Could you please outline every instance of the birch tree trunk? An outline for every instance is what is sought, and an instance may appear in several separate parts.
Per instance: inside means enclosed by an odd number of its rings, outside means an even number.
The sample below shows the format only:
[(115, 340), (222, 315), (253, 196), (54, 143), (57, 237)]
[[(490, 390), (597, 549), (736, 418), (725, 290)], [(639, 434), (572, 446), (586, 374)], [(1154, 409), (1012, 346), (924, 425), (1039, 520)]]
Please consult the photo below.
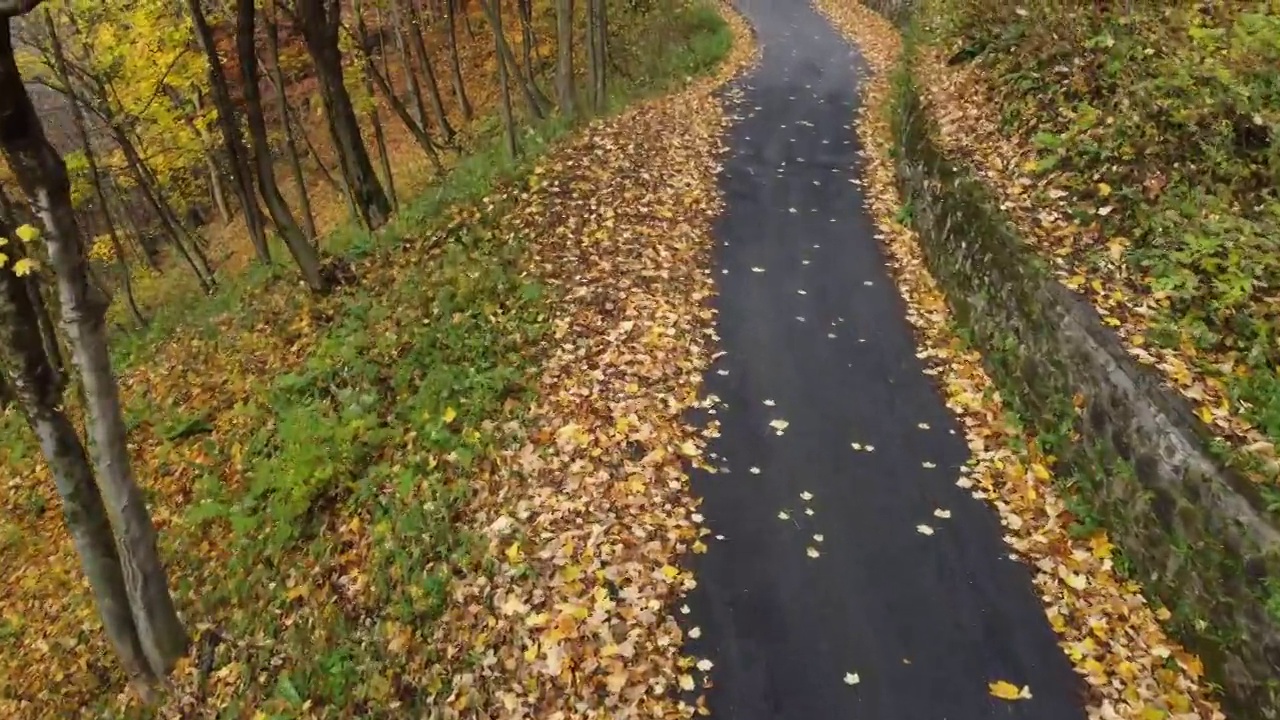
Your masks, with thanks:
[[(206, 129), (196, 124), (191, 116), (184, 114), (184, 122), (202, 141), (208, 149), (204, 159), (210, 186), (210, 192), (223, 224), (229, 224), (231, 220), (231, 212), (227, 202), (222, 177), (217, 158), (216, 146)], [(203, 100), (198, 89), (194, 94), (193, 100), (196, 114), (201, 114)]]
[[(38, 338), (38, 312), (20, 277), (0, 268), (0, 356), (8, 375), (5, 385), (20, 406), (43, 451), (60, 496), (65, 523), (81, 561), (108, 638), (129, 678), (149, 683), (155, 677), (140, 646), (110, 524), (81, 440), (62, 409), (62, 388), (55, 371)], [(14, 241), (10, 227), (2, 227), (0, 233)]]
[(92, 290), (87, 275), (83, 243), (72, 206), (65, 164), (47, 139), (14, 60), (9, 19), (0, 19), (0, 145), (17, 180), (44, 222), (49, 261), (56, 275), (63, 324), (71, 347), (73, 361), (80, 371), (87, 411), (87, 426), (93, 449), (92, 455), (107, 515), (114, 532), (120, 566), (139, 645), (154, 676), (166, 676), (186, 650), (188, 639), (175, 610), (156, 544), (156, 534), (141, 492), (133, 477), (119, 396), (108, 353), (104, 305)]

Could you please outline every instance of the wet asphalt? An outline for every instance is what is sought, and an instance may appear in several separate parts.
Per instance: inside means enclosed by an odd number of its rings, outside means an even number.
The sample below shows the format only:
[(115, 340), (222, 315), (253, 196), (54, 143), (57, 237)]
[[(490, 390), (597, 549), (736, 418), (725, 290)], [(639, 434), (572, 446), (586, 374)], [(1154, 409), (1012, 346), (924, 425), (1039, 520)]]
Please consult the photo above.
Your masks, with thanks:
[[(1080, 720), (1083, 691), (1048, 624), (1026, 568), (1009, 558), (996, 513), (955, 484), (968, 449), (934, 379), (926, 374), (857, 183), (859, 160), (853, 123), (860, 77), (870, 72), (855, 51), (804, 0), (739, 0), (738, 5), (755, 27), (764, 58), (736, 84), (741, 91), (721, 182), (727, 205), (717, 227), (718, 331), (724, 353), (706, 374), (706, 392), (719, 398), (720, 435), (709, 448), (722, 472), (696, 472), (693, 479), (710, 530), (709, 552), (692, 559), (699, 585), (690, 598), (686, 626), (701, 631), (685, 650), (715, 663), (707, 698), (713, 717), (729, 720), (795, 719), (938, 720)], [(1032, 699), (1010, 702), (991, 697), (987, 686), (998, 679), (1030, 687)]]

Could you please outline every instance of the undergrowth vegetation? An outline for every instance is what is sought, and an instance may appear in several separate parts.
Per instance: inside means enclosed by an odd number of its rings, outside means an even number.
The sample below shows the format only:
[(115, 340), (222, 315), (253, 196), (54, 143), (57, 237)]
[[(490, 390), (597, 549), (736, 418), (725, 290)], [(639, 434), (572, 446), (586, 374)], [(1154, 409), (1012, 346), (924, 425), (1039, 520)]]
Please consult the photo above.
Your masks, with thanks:
[[(523, 160), (506, 159), (494, 124), (479, 152), (460, 162), (443, 182), (404, 207), (388, 229), (374, 235), (349, 227), (334, 233), (326, 248), (350, 261), (359, 282), (334, 295), (316, 299), (299, 286), (266, 282), (272, 270), (256, 266), (227, 281), (218, 293), (157, 315), (150, 328), (119, 339), (115, 349), (138, 475), (148, 494), (178, 604), (197, 639), (192, 655), (175, 676), (182, 709), (213, 717), (418, 717), (429, 696), (447, 696), (452, 678), (437, 666), (437, 649), (409, 639), (428, 630), (448, 602), (451, 578), (485, 571), (487, 558), (458, 523), (473, 478), (486, 473), (505, 436), (504, 424), (519, 418), (530, 397), (535, 348), (549, 321), (545, 289), (523, 264), (526, 238), (496, 231), (499, 219), (520, 198), (531, 161), (570, 126), (556, 118), (525, 129)], [(148, 715), (126, 698), (57, 510), (58, 501), (35, 444), (16, 413), (0, 415), (0, 466), (8, 470), (0, 528), (6, 595), (0, 609), (0, 713), (10, 717), (70, 717), (87, 708), (116, 718)], [(712, 69), (731, 47), (732, 33), (709, 3), (633, 3), (611, 12), (620, 78), (611, 89), (614, 108)]]
[[(1221, 385), (1231, 411), (1269, 439), (1260, 448), (1271, 460), (1280, 429), (1280, 201), (1280, 16), (1274, 3), (1237, 0), (1226, 2), (1061, 2), (1011, 4), (992, 0), (933, 0), (934, 31), (954, 66), (973, 61), (986, 72), (1002, 132), (1027, 152), (1015, 156), (1029, 188), (1045, 206), (1067, 202), (1071, 231), (1058, 234), (1049, 251), (1080, 272), (1070, 286), (1124, 296), (1132, 318), (1144, 327), (1141, 340), (1179, 353), (1193, 372)], [(1216, 407), (1200, 413), (1211, 425)]]

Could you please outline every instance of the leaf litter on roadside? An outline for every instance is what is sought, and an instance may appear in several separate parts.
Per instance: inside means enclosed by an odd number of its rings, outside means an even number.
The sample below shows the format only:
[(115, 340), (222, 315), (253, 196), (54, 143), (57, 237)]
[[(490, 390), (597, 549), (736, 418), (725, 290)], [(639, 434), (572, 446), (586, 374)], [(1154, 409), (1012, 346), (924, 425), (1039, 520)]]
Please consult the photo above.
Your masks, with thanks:
[[(441, 664), (451, 677), (442, 715), (448, 718), (607, 717), (689, 718), (697, 709), (669, 691), (696, 689), (690, 668), (709, 673), (712, 663), (680, 656), (681, 632), (672, 614), (679, 598), (697, 582), (677, 565), (680, 556), (701, 543), (683, 463), (702, 464), (701, 450), (715, 423), (700, 431), (685, 422), (683, 411), (697, 405), (702, 374), (713, 358), (709, 227), (720, 206), (716, 182), (725, 116), (713, 89), (751, 60), (754, 51), (741, 18), (726, 12), (735, 34), (735, 50), (717, 77), (594, 126), (542, 164), (505, 231), (536, 238), (531, 267), (557, 296), (536, 401), (522, 431), (527, 440), (506, 454), (469, 509), (477, 527), (485, 530), (497, 568), (488, 576), (457, 579), (432, 643), (446, 651)], [(501, 552), (516, 534), (524, 538), (520, 563)]]
[[(938, 371), (949, 405), (963, 427), (972, 457), (960, 480), (997, 510), (1007, 530), (1005, 540), (1030, 567), (1050, 624), (1060, 638), (1060, 645), (1088, 686), (1088, 714), (1091, 720), (1146, 720), (1155, 716), (1177, 720), (1219, 720), (1224, 718), (1204, 681), (1201, 660), (1178, 645), (1160, 626), (1168, 611), (1150, 608), (1137, 585), (1118, 576), (1111, 560), (1111, 545), (1103, 530), (1083, 539), (1071, 536), (1072, 516), (1052, 483), (1051, 459), (1039, 456), (1034, 438), (1025, 437), (1010, 423), (976, 352), (964, 347), (955, 335), (945, 297), (926, 267), (914, 232), (898, 221), (901, 206), (892, 158), (893, 137), (888, 121), (892, 74), (901, 54), (901, 39), (890, 21), (858, 2), (818, 0), (816, 6), (856, 46), (875, 71), (866, 83), (857, 128), (866, 162), (868, 205), (876, 219), (898, 288), (908, 306), (908, 317), (915, 328), (921, 356)], [(996, 697), (1029, 695), (1035, 689), (994, 681), (989, 688)]]

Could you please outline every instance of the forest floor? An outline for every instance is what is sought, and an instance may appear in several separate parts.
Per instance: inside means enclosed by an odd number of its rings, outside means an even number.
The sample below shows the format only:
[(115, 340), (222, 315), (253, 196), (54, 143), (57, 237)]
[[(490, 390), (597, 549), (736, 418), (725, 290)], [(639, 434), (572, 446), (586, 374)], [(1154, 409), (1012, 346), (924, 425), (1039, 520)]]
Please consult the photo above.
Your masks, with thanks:
[[(507, 162), (495, 143), (461, 160), (441, 182), (403, 206), (390, 227), (372, 236), (350, 230), (332, 245), (353, 263), (360, 281), (327, 298), (313, 299), (294, 284), (268, 283), (261, 267), (233, 276), (215, 296), (193, 302), (164, 327), (130, 338), (116, 353), (140, 481), (146, 489), (178, 605), (195, 639), (191, 656), (177, 671), (169, 709), (206, 717), (405, 717), (432, 707), (456, 717), (527, 717), (571, 710), (580, 697), (616, 713), (641, 706), (646, 717), (681, 713), (657, 688), (686, 685), (674, 623), (654, 612), (688, 582), (674, 566), (679, 552), (699, 543), (689, 507), (676, 505), (681, 459), (697, 452), (696, 433), (680, 421), (706, 361), (707, 226), (717, 207), (714, 179), (722, 114), (712, 90), (751, 54), (743, 24), (704, 3), (675, 3), (653, 17), (671, 41), (644, 71), (614, 84), (616, 101), (674, 92), (588, 126), (570, 140), (552, 142), (567, 126), (558, 120), (524, 131), (524, 160)], [(6, 417), (0, 456), (12, 475), (0, 533), (6, 591), (0, 611), (0, 713), (10, 717), (69, 717), (90, 707), (114, 717), (146, 716), (125, 690), (104, 641), (44, 469), (26, 435)]]

